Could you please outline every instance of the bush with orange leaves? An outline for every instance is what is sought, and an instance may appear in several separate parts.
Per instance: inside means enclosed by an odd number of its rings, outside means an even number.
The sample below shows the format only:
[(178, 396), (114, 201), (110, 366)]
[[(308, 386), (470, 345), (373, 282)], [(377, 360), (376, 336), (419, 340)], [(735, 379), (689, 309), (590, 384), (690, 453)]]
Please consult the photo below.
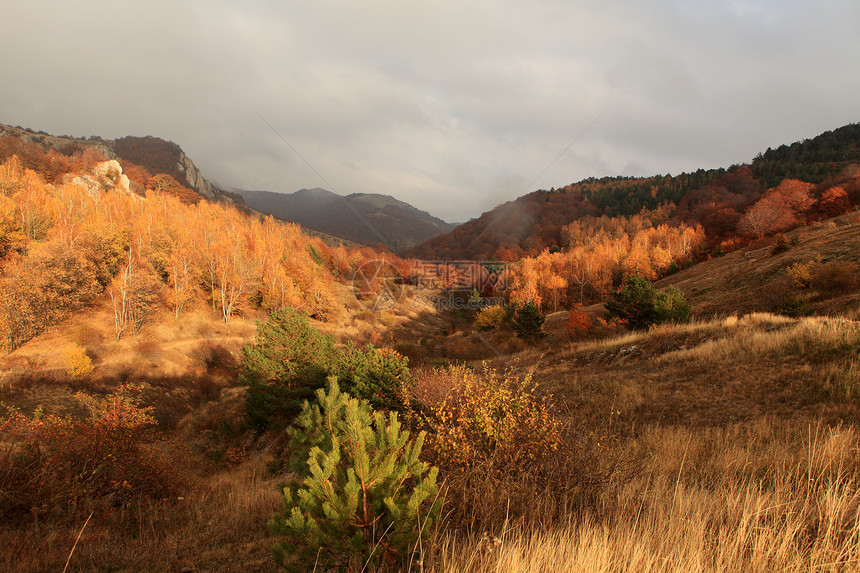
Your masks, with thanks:
[(155, 426), (150, 409), (139, 405), (136, 387), (124, 384), (106, 397), (95, 397), (79, 393), (76, 397), (86, 405), (90, 415), (83, 417), (47, 415), (38, 411), (29, 416), (11, 407), (0, 417), (0, 495), (5, 500), (0, 507), (0, 519), (40, 515), (59, 522), (80, 520), (93, 510), (101, 515), (144, 498), (161, 499), (177, 493), (180, 487), (175, 468), (159, 450), (145, 447), (148, 431)]
[(579, 309), (571, 309), (569, 315), (565, 328), (567, 333), (572, 339), (577, 340), (582, 339), (588, 336), (593, 325), (591, 317), (585, 312)]
[(447, 370), (437, 369), (422, 373), (418, 376), (411, 391), (413, 409), (420, 411), (429, 429), (427, 445), (435, 457), (434, 462), (445, 468), (468, 468), (492, 459), (497, 468), (511, 468), (537, 463), (559, 448), (563, 426), (548, 402), (536, 395), (531, 373), (519, 378), (509, 371), (501, 374), (485, 365), (482, 371), (476, 372), (464, 366), (456, 366)]

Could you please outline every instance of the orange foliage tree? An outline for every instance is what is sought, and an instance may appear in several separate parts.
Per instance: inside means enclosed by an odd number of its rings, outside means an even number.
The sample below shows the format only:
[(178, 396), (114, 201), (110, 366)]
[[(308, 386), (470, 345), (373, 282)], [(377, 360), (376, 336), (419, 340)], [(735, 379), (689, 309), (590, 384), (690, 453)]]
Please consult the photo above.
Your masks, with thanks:
[(842, 186), (835, 186), (825, 191), (822, 196), (819, 202), (818, 209), (822, 216), (827, 217), (834, 217), (846, 212), (850, 209), (851, 204), (847, 193)]
[(810, 193), (812, 185), (793, 179), (787, 179), (778, 186), (768, 191), (765, 196), (753, 205), (740, 220), (737, 228), (738, 232), (744, 235), (759, 238), (779, 232), (785, 231), (799, 224), (802, 216), (815, 202)]

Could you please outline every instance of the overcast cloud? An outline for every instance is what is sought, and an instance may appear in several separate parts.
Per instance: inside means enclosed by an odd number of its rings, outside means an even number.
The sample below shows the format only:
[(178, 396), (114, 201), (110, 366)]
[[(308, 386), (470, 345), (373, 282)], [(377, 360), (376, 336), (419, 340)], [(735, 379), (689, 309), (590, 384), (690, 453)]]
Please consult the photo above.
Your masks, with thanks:
[(103, 2), (58, 0), (4, 3), (1, 42), (0, 122), (60, 134), (105, 136), (154, 135), (179, 143), (209, 179), (226, 186), (288, 192), (304, 187), (327, 187), (339, 193), (374, 192), (392, 195), (450, 221), (462, 221), (534, 189), (559, 187), (589, 176), (654, 174), (730, 165), (750, 160), (757, 152), (860, 120), (860, 4), (855, 0), (658, 1), (448, 1), (193, 1)]

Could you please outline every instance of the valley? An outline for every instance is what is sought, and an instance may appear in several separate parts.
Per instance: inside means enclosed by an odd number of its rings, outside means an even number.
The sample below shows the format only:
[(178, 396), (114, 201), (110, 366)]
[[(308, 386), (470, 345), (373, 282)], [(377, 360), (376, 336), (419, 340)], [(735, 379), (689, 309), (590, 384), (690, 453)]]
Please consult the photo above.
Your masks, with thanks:
[[(278, 571), (280, 563), (302, 570), (478, 572), (491, 571), (852, 571), (860, 564), (860, 175), (856, 124), (801, 142), (762, 154), (749, 165), (663, 179), (585, 181), (533, 195), (396, 254), (364, 236), (332, 241), (261, 213), (248, 194), (211, 196), (169, 173), (179, 157), (170, 154), (168, 167), (83, 145), (66, 148), (50, 135), (38, 141), (17, 130), (0, 138), (0, 478), (0, 570), (141, 571)], [(779, 215), (753, 228), (758, 213), (777, 206)], [(349, 457), (358, 441), (372, 453)]]

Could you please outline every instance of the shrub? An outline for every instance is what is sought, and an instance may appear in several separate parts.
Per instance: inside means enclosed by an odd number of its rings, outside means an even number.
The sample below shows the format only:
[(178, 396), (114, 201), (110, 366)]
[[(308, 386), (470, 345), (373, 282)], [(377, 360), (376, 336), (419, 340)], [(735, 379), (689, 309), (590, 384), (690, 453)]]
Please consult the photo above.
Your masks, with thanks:
[[(476, 373), (463, 366), (455, 366), (446, 371), (436, 370), (423, 374), (416, 382), (416, 390), (413, 394), (430, 430), (430, 445), (440, 465), (447, 467), (471, 467), (491, 457), (502, 466), (513, 468), (536, 462), (558, 448), (561, 425), (548, 404), (536, 395), (530, 374), (519, 378), (507, 372), (503, 375), (485, 367), (482, 373)], [(444, 395), (439, 387), (446, 379), (448, 388)]]
[(370, 345), (364, 352), (349, 344), (337, 369), (338, 376), (346, 391), (358, 398), (367, 400), (372, 407), (378, 409), (401, 409), (403, 386), (409, 384), (412, 375), (408, 367), (408, 359), (395, 350), (387, 348), (378, 349)]
[(582, 310), (572, 309), (569, 314), (569, 317), (566, 323), (566, 331), (571, 338), (576, 339), (581, 339), (586, 337), (590, 332), (593, 325), (593, 322), (590, 316)]
[(0, 493), (4, 500), (0, 508), (0, 516), (44, 512), (57, 521), (74, 521), (99, 508), (121, 507), (140, 497), (160, 499), (176, 494), (180, 486), (172, 466), (156, 449), (144, 447), (155, 424), (150, 408), (139, 405), (136, 386), (124, 385), (106, 397), (94, 397), (79, 393), (75, 396), (88, 407), (91, 416), (80, 418), (36, 414), (26, 415), (11, 408), (0, 421), (0, 429), (4, 437), (0, 458)]
[(487, 331), (495, 329), (507, 319), (507, 310), (502, 306), (488, 306), (479, 310), (473, 323), (474, 330), (483, 331)]
[(273, 417), (297, 414), (303, 401), (313, 396), (314, 391), (324, 385), (327, 376), (336, 369), (342, 358), (342, 353), (335, 345), (334, 338), (323, 334), (311, 326), (307, 317), (291, 307), (285, 307), (272, 314), (266, 322), (258, 322), (255, 344), (243, 347), (243, 370), (239, 379), (248, 386), (248, 396), (246, 406), (251, 425), (259, 430), (265, 429)]
[(815, 264), (810, 262), (795, 262), (788, 267), (787, 271), (798, 288), (810, 288), (812, 285)]
[(771, 254), (774, 255), (790, 250), (791, 244), (784, 234), (781, 233), (776, 235), (773, 242), (771, 246)]
[(811, 315), (811, 311), (807, 308), (805, 299), (800, 296), (786, 296), (776, 309), (776, 313), (793, 318), (798, 318)]
[(64, 351), (64, 359), (66, 367), (66, 371), (67, 375), (73, 378), (81, 378), (91, 373), (94, 368), (91, 360), (84, 350), (77, 346)]
[(230, 350), (222, 345), (207, 340), (202, 342), (194, 349), (190, 352), (190, 356), (200, 363), (210, 373), (218, 371), (230, 372), (236, 370), (238, 366), (237, 362)]
[(661, 290), (656, 290), (648, 279), (639, 275), (634, 275), (626, 278), (622, 286), (605, 302), (605, 314), (608, 319), (619, 319), (625, 321), (630, 328), (637, 329), (646, 328), (652, 325), (667, 322), (688, 322), (690, 313), (690, 309), (682, 292), (673, 285)]
[(658, 292), (657, 306), (659, 314), (659, 323), (667, 322), (684, 323), (690, 321), (690, 308), (682, 292), (675, 285), (670, 286)]
[(829, 292), (846, 292), (854, 290), (858, 287), (858, 276), (860, 276), (860, 270), (855, 263), (847, 261), (833, 261), (820, 265), (816, 268), (812, 277), (812, 286), (820, 291)]
[[(345, 568), (360, 555), (362, 565), (382, 560), (402, 562), (416, 551), (418, 541), (427, 537), (431, 525), (440, 510), (441, 502), (435, 497), (437, 469), (418, 459), (424, 439), (423, 431), (413, 441), (407, 431), (402, 431), (395, 412), (386, 416), (372, 410), (367, 403), (340, 392), (337, 382), (332, 378), (327, 391), (318, 390), (316, 404), (306, 403), (291, 433), (293, 445), (298, 447), (299, 459), (306, 460), (301, 469), (302, 482), (283, 487), (285, 510), (268, 521), (272, 533), (286, 537), (273, 548), (276, 561), (289, 569), (302, 570), (312, 563)], [(297, 562), (286, 561), (286, 555), (296, 556)]]
[(517, 336), (525, 340), (536, 340), (547, 335), (542, 329), (545, 319), (537, 305), (533, 301), (529, 301), (522, 305), (517, 305), (514, 309), (512, 321), (512, 326)]
[(88, 324), (82, 324), (75, 327), (73, 333), (73, 338), (77, 344), (87, 349), (99, 348), (103, 342), (104, 336), (99, 330)]

